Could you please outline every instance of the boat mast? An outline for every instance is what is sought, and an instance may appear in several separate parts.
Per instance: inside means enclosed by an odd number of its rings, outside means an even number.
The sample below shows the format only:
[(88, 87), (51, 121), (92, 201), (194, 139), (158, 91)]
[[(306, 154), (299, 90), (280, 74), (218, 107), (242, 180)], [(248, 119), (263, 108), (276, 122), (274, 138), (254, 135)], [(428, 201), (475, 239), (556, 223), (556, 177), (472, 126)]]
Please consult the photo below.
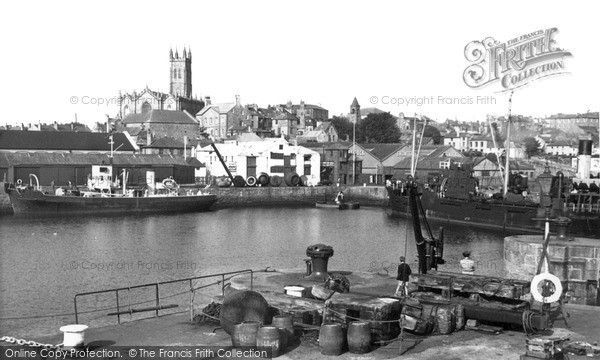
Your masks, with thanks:
[[(355, 117), (353, 123), (353, 185), (357, 184), (356, 183), (355, 181), (356, 161), (356, 154), (355, 141), (356, 127), (357, 117)], [(360, 116), (360, 114), (356, 115), (359, 116)]]
[(510, 138), (511, 118), (512, 98), (514, 90), (510, 92), (509, 101), (508, 115), (507, 124), (507, 132), (505, 145), (506, 153), (505, 155), (506, 159), (504, 173), (504, 186), (503, 193), (505, 198), (508, 191), (509, 178), (510, 172), (509, 164), (510, 158)]
[(416, 141), (417, 121), (417, 114), (415, 114), (413, 122), (413, 133), (412, 146), (411, 167), (411, 175), (414, 180), (415, 174), (415, 159)]

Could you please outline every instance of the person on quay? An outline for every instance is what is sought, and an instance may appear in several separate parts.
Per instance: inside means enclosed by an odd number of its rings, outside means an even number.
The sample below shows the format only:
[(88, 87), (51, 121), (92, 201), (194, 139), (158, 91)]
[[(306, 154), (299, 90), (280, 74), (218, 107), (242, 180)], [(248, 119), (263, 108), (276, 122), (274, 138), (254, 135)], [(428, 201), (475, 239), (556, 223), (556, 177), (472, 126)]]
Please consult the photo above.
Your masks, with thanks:
[(460, 265), (462, 273), (462, 274), (466, 274), (473, 275), (475, 272), (475, 265), (474, 261), (470, 258), (471, 253), (468, 251), (463, 252), (463, 254), (464, 259), (460, 260)]
[(405, 263), (405, 256), (399, 257), (400, 263), (398, 267), (397, 277), (398, 283), (395, 294), (397, 294), (401, 291), (403, 296), (408, 296), (408, 291), (407, 284), (409, 280), (410, 276), (412, 272), (410, 266)]
[(337, 195), (335, 199), (335, 202), (340, 203), (344, 202), (344, 195), (343, 191), (340, 191)]

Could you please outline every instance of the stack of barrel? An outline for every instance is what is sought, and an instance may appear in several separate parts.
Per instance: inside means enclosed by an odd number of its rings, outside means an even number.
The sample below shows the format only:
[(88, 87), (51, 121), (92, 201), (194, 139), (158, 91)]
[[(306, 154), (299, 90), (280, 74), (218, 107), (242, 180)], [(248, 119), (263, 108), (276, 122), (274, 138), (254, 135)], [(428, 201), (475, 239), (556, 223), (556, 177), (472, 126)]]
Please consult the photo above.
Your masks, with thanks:
[(319, 336), (319, 344), (322, 355), (339, 355), (347, 350), (352, 353), (359, 354), (370, 353), (372, 340), (370, 323), (361, 321), (351, 321), (348, 326), (338, 323), (326, 323), (321, 325)]
[(248, 321), (236, 324), (231, 335), (232, 343), (234, 347), (248, 346), (257, 347), (263, 347), (270, 348), (272, 357), (276, 357), (284, 352), (287, 347), (292, 345), (294, 341), (294, 331), (292, 318), (288, 316), (283, 315), (273, 317), (271, 325), (266, 325), (262, 326), (260, 322), (252, 321)]

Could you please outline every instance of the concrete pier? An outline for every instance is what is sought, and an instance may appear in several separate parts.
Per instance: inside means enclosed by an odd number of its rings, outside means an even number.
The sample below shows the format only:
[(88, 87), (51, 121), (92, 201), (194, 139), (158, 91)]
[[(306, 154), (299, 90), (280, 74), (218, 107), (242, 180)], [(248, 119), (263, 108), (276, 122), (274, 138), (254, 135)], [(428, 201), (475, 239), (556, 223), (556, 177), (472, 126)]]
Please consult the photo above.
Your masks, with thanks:
[[(557, 276), (561, 281), (565, 292), (564, 301), (572, 304), (591, 305), (600, 306), (599, 282), (600, 276), (600, 243), (599, 239), (581, 238), (575, 238), (571, 241), (563, 240), (552, 236), (549, 243), (548, 252), (548, 258), (549, 272)], [(518, 235), (506, 237), (504, 243), (505, 277), (530, 281), (536, 274), (537, 267), (542, 255), (543, 239), (542, 235)]]

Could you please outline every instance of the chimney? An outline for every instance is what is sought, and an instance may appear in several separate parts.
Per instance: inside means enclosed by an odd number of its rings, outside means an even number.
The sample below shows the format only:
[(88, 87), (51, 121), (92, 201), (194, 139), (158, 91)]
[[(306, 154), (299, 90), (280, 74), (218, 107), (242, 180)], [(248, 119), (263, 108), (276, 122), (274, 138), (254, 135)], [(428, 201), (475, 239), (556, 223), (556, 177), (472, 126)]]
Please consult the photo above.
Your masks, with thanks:
[(150, 129), (148, 129), (147, 134), (146, 141), (146, 145), (149, 146), (151, 145), (151, 134)]
[(54, 125), (53, 126), (55, 130), (58, 130), (58, 125), (56, 121), (54, 121)]
[(235, 95), (236, 102), (236, 106), (240, 106), (241, 105), (240, 96), (241, 95)]
[(210, 106), (211, 104), (211, 100), (210, 96), (205, 96), (205, 106)]

